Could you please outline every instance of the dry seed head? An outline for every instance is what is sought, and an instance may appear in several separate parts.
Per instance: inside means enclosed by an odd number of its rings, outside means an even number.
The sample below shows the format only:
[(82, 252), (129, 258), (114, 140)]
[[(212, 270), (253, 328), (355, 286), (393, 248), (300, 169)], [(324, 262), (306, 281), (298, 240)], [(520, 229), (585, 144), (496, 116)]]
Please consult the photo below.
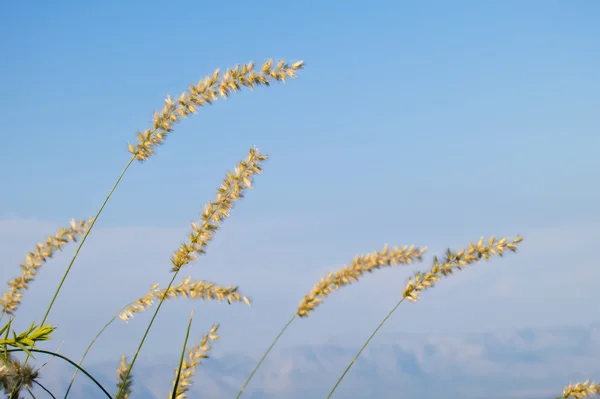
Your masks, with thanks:
[(126, 356), (123, 354), (121, 357), (119, 365), (117, 369), (117, 391), (121, 390), (121, 394), (119, 395), (119, 399), (128, 399), (132, 391), (133, 377), (130, 372), (126, 379), (125, 378), (126, 375), (130, 366), (127, 362)]
[(577, 398), (577, 399), (596, 395), (600, 395), (600, 384), (596, 384), (592, 382), (588, 379), (582, 383), (570, 384), (564, 388), (562, 398), (566, 399), (571, 398)]
[(329, 273), (318, 283), (317, 283), (309, 294), (305, 295), (298, 308), (297, 313), (298, 317), (308, 317), (316, 308), (329, 294), (338, 289), (350, 284), (354, 281), (358, 281), (366, 272), (370, 273), (383, 267), (405, 264), (409, 264), (415, 261), (421, 261), (426, 248), (418, 249), (413, 246), (395, 247), (390, 250), (387, 245), (380, 251), (355, 257), (352, 261), (350, 265), (344, 267), (334, 273)]
[(78, 237), (83, 236), (87, 231), (93, 219), (85, 221), (79, 221), (71, 220), (69, 228), (62, 228), (53, 236), (48, 236), (45, 242), (38, 243), (34, 251), (27, 254), (24, 263), (20, 265), (22, 271), (22, 275), (13, 279), (8, 283), (9, 289), (0, 299), (0, 303), (3, 313), (13, 316), (21, 302), (22, 292), (29, 288), (29, 284), (33, 281), (37, 274), (39, 269), (45, 264), (47, 260), (53, 257), (55, 251), (61, 251), (64, 246), (70, 242), (77, 242)]
[(0, 387), (4, 388), (4, 390), (10, 392), (14, 389), (17, 394), (16, 398), (21, 396), (18, 394), (22, 388), (32, 388), (34, 383), (39, 377), (39, 370), (34, 370), (33, 366), (29, 364), (24, 364), (19, 360), (9, 355), (7, 363), (3, 372), (0, 372)]
[(252, 62), (226, 70), (222, 77), (218, 68), (211, 77), (207, 76), (195, 85), (191, 85), (188, 92), (183, 93), (175, 100), (168, 96), (161, 111), (154, 113), (153, 124), (151, 128), (137, 134), (138, 143), (136, 145), (128, 144), (128, 151), (133, 154), (138, 161), (146, 161), (154, 152), (154, 147), (162, 145), (168, 134), (172, 132), (174, 125), (190, 115), (196, 113), (198, 109), (217, 100), (219, 96), (225, 100), (231, 93), (239, 91), (243, 86), (252, 89), (256, 86), (269, 86), (271, 81), (284, 81), (288, 78), (294, 78), (297, 70), (303, 69), (304, 64), (302, 60), (289, 65), (282, 60), (273, 68), (273, 63), (270, 59), (256, 73)]
[(446, 277), (463, 268), (468, 265), (478, 262), (482, 259), (488, 260), (490, 257), (495, 255), (502, 256), (507, 249), (513, 252), (517, 252), (517, 244), (523, 240), (522, 237), (517, 237), (510, 243), (506, 237), (496, 241), (492, 235), (486, 245), (482, 238), (476, 243), (470, 243), (468, 249), (463, 249), (455, 253), (448, 249), (444, 260), (440, 262), (437, 257), (434, 256), (433, 265), (429, 271), (424, 273), (418, 272), (409, 280), (403, 292), (403, 297), (410, 301), (415, 302), (419, 297), (419, 293), (424, 290), (433, 286), (442, 277)]
[(267, 155), (261, 155), (257, 148), (251, 148), (246, 160), (240, 161), (233, 172), (229, 171), (217, 193), (216, 199), (205, 206), (205, 208), (201, 216), (201, 224), (192, 223), (193, 232), (189, 235), (189, 241), (183, 244), (175, 252), (171, 259), (173, 265), (172, 271), (177, 272), (185, 265), (196, 259), (196, 255), (201, 255), (205, 253), (205, 249), (208, 244), (224, 219), (228, 217), (234, 202), (242, 198), (244, 190), (252, 187), (252, 180), (253, 176), (261, 173), (263, 169), (259, 166), (267, 157)]
[[(189, 277), (177, 285), (171, 287), (167, 290), (165, 300), (181, 298), (186, 298), (208, 300), (216, 300), (220, 302), (225, 300), (230, 304), (237, 302), (243, 302), (249, 306), (251, 303), (250, 299), (240, 294), (238, 286), (231, 286), (223, 287), (218, 285), (213, 282), (202, 280), (191, 282), (191, 278)], [(136, 314), (144, 311), (151, 307), (155, 301), (160, 301), (165, 294), (165, 289), (159, 290), (158, 284), (154, 284), (148, 293), (129, 305), (119, 313), (119, 317), (123, 320), (127, 322)]]
[[(219, 326), (218, 323), (210, 329), (209, 333), (204, 336), (199, 344), (193, 346), (192, 348), (188, 349), (188, 358), (183, 360), (182, 366), (175, 398), (173, 399), (183, 399), (187, 397), (187, 392), (191, 384), (191, 380), (195, 372), (195, 368), (200, 364), (203, 359), (209, 358), (208, 353), (211, 349), (211, 343), (220, 338), (221, 337), (217, 334)], [(177, 376), (178, 369), (174, 369)], [(173, 385), (174, 387), (176, 381), (174, 379)]]

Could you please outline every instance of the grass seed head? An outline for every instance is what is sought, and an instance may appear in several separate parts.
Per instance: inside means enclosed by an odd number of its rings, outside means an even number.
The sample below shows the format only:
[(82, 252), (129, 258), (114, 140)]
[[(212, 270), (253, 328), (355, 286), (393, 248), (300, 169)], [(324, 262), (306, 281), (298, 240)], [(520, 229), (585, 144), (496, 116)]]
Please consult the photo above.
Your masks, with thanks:
[[(213, 325), (208, 334), (204, 335), (200, 343), (189, 349), (187, 358), (183, 360), (182, 366), (175, 398), (173, 399), (183, 399), (187, 397), (187, 393), (192, 383), (191, 379), (195, 373), (196, 367), (200, 364), (203, 359), (209, 359), (208, 353), (211, 349), (211, 344), (221, 337), (217, 334), (219, 326), (217, 323), (217, 325)], [(178, 369), (174, 369), (177, 376)], [(176, 381), (174, 379), (173, 385), (174, 387)]]
[(355, 257), (350, 264), (333, 273), (329, 273), (317, 283), (309, 294), (305, 295), (298, 308), (297, 313), (298, 317), (308, 317), (325, 298), (334, 291), (359, 280), (366, 273), (371, 273), (376, 270), (386, 267), (411, 263), (422, 260), (422, 256), (427, 249), (418, 249), (413, 246), (395, 247), (390, 250), (387, 245), (380, 251)]
[(576, 399), (594, 396), (595, 395), (600, 395), (600, 384), (596, 384), (588, 379), (582, 383), (570, 384), (564, 388), (562, 398), (566, 399), (571, 398), (576, 398)]
[(61, 251), (64, 246), (70, 242), (77, 242), (78, 237), (83, 236), (87, 231), (93, 219), (85, 221), (78, 221), (72, 220), (69, 228), (62, 228), (53, 236), (48, 236), (46, 241), (38, 243), (34, 251), (27, 254), (24, 263), (20, 265), (22, 272), (21, 276), (15, 278), (8, 282), (9, 289), (0, 299), (0, 304), (3, 312), (13, 317), (21, 302), (22, 296), (22, 292), (28, 289), (30, 284), (35, 278), (40, 268), (46, 263), (48, 259), (52, 258), (56, 251)]
[(119, 365), (117, 369), (117, 390), (121, 392), (118, 399), (128, 399), (132, 392), (133, 376), (130, 372), (128, 376), (127, 374), (128, 369), (130, 366), (127, 362), (126, 356), (123, 354), (121, 357)]
[[(237, 302), (243, 302), (249, 306), (251, 303), (250, 299), (240, 294), (238, 286), (220, 286), (213, 282), (202, 280), (191, 282), (191, 278), (189, 277), (177, 285), (169, 288), (166, 292), (165, 300), (181, 298), (186, 298), (206, 300), (215, 300), (221, 302), (225, 300), (230, 304)], [(154, 284), (148, 293), (133, 302), (120, 312), (119, 317), (123, 320), (127, 322), (136, 314), (145, 311), (153, 305), (155, 301), (160, 301), (165, 294), (165, 289), (158, 289), (158, 284)]]
[(434, 256), (433, 265), (428, 272), (417, 272), (409, 281), (405, 287), (403, 293), (403, 297), (410, 301), (415, 302), (419, 298), (419, 294), (426, 289), (434, 286), (437, 281), (452, 274), (457, 270), (461, 270), (466, 266), (478, 262), (482, 259), (488, 260), (495, 255), (502, 256), (506, 250), (513, 252), (517, 252), (517, 245), (522, 241), (522, 237), (517, 237), (510, 243), (506, 237), (496, 241), (493, 235), (485, 244), (482, 237), (477, 243), (470, 243), (467, 249), (463, 249), (457, 252), (453, 252), (448, 248), (444, 260), (440, 261), (437, 257)]
[(261, 163), (267, 159), (268, 155), (261, 155), (257, 148), (251, 148), (246, 159), (239, 162), (233, 172), (229, 171), (224, 179), (222, 184), (218, 190), (217, 195), (215, 200), (206, 205), (201, 217), (201, 224), (192, 223), (193, 232), (190, 234), (188, 242), (184, 243), (175, 252), (171, 259), (173, 265), (172, 271), (177, 272), (185, 265), (197, 259), (195, 255), (201, 255), (205, 254), (205, 248), (212, 239), (214, 232), (218, 230), (221, 224), (229, 215), (234, 203), (243, 197), (244, 191), (252, 187), (252, 180), (253, 176), (262, 173)]
[(133, 154), (138, 161), (145, 161), (153, 154), (155, 147), (163, 144), (166, 138), (172, 131), (175, 124), (195, 113), (200, 108), (215, 101), (220, 97), (225, 99), (231, 94), (238, 91), (244, 86), (252, 89), (256, 86), (269, 86), (271, 81), (284, 82), (288, 78), (296, 78), (296, 72), (305, 66), (302, 60), (289, 65), (283, 59), (273, 66), (273, 61), (269, 60), (263, 64), (259, 71), (255, 71), (253, 62), (227, 70), (221, 75), (220, 70), (216, 69), (212, 75), (206, 77), (195, 85), (191, 85), (188, 91), (184, 92), (175, 100), (168, 95), (161, 111), (154, 113), (152, 128), (137, 133), (138, 144), (128, 144), (128, 151)]

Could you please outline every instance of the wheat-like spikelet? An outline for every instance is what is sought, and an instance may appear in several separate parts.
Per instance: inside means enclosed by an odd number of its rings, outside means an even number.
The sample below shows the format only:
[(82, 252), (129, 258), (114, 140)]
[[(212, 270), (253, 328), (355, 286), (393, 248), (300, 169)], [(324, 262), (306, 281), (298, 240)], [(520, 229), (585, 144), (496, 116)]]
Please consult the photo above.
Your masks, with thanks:
[[(218, 285), (213, 282), (202, 280), (191, 282), (191, 278), (189, 277), (177, 285), (169, 288), (166, 292), (165, 300), (179, 298), (183, 297), (186, 298), (208, 300), (217, 300), (221, 302), (226, 299), (229, 304), (236, 302), (243, 302), (250, 306), (251, 302), (249, 298), (240, 294), (237, 286), (231, 286), (223, 287)], [(151, 287), (149, 292), (130, 304), (120, 312), (119, 317), (126, 322), (136, 314), (145, 311), (153, 305), (155, 300), (160, 301), (165, 294), (165, 289), (159, 290), (157, 283)]]
[(213, 236), (213, 233), (218, 230), (221, 222), (228, 217), (235, 201), (243, 198), (243, 191), (247, 188), (252, 188), (252, 181), (253, 175), (259, 174), (263, 171), (260, 166), (261, 162), (267, 159), (268, 155), (260, 155), (258, 149), (252, 147), (245, 161), (240, 161), (233, 172), (229, 171), (218, 191), (216, 200), (206, 205), (204, 211), (201, 216), (202, 224), (192, 223), (192, 228), (195, 232), (190, 233), (189, 242), (183, 244), (175, 252), (171, 259), (173, 266), (172, 271), (177, 272), (185, 265), (196, 259), (196, 254), (201, 255), (205, 253), (205, 248)]
[(459, 270), (468, 265), (474, 263), (479, 262), (482, 258), (486, 260), (495, 255), (502, 256), (505, 250), (516, 252), (518, 243), (522, 241), (522, 237), (516, 237), (512, 242), (508, 242), (508, 238), (503, 238), (498, 241), (492, 236), (486, 246), (483, 241), (482, 237), (476, 244), (470, 243), (468, 249), (463, 249), (455, 253), (448, 249), (444, 260), (440, 263), (437, 257), (434, 257), (433, 265), (431, 269), (425, 273), (417, 272), (414, 277), (409, 280), (403, 292), (403, 297), (410, 301), (415, 302), (419, 297), (420, 292), (434, 285), (442, 277), (450, 276), (454, 271)]
[(292, 78), (296, 76), (295, 72), (304, 66), (303, 61), (299, 61), (289, 66), (283, 59), (273, 66), (273, 60), (268, 60), (256, 73), (252, 62), (226, 70), (222, 77), (218, 68), (212, 76), (208, 76), (195, 85), (191, 85), (189, 92), (183, 92), (177, 100), (173, 100), (170, 96), (166, 98), (164, 106), (160, 113), (154, 112), (152, 128), (138, 133), (138, 145), (129, 144), (128, 149), (138, 161), (146, 161), (154, 152), (153, 148), (164, 143), (167, 136), (172, 130), (172, 126), (188, 116), (196, 112), (198, 108), (217, 100), (219, 96), (226, 98), (233, 92), (240, 90), (243, 86), (253, 89), (254, 86), (269, 85), (271, 81), (285, 81), (288, 77)]
[(566, 399), (571, 398), (575, 398), (577, 399), (596, 395), (600, 395), (600, 385), (593, 382), (588, 379), (582, 383), (570, 384), (564, 388), (563, 392), (563, 396), (556, 399), (562, 398)]
[(27, 254), (24, 263), (20, 265), (22, 271), (22, 275), (11, 280), (8, 284), (9, 290), (5, 292), (0, 300), (3, 312), (9, 315), (14, 315), (21, 302), (22, 292), (28, 289), (30, 284), (36, 276), (39, 270), (45, 263), (49, 259), (54, 255), (55, 251), (61, 251), (64, 246), (70, 242), (77, 242), (77, 237), (85, 234), (92, 220), (80, 221), (71, 220), (69, 228), (62, 228), (53, 236), (48, 236), (46, 241), (38, 243), (34, 251)]
[(126, 356), (123, 354), (121, 357), (119, 365), (117, 369), (117, 390), (121, 389), (121, 393), (117, 399), (128, 399), (130, 394), (132, 393), (133, 376), (131, 374), (127, 375), (127, 372), (129, 365), (127, 362)]
[(418, 249), (413, 246), (395, 247), (389, 251), (387, 244), (381, 251), (375, 252), (365, 255), (360, 255), (354, 258), (350, 265), (344, 267), (334, 273), (329, 273), (318, 283), (317, 283), (309, 294), (305, 295), (298, 308), (297, 313), (298, 317), (308, 317), (325, 298), (334, 291), (359, 279), (366, 272), (370, 273), (385, 266), (405, 264), (409, 264), (416, 260), (420, 262), (426, 249)]
[[(183, 361), (175, 398), (168, 397), (171, 399), (183, 399), (187, 397), (187, 392), (191, 384), (191, 380), (195, 372), (195, 368), (201, 363), (202, 359), (206, 359), (210, 357), (206, 354), (210, 351), (212, 342), (220, 338), (217, 332), (220, 325), (216, 324), (210, 329), (209, 333), (204, 336), (199, 344), (195, 345), (188, 350), (188, 358), (183, 360)], [(175, 369), (176, 376), (179, 369)], [(173, 386), (175, 386), (176, 380), (173, 381)]]

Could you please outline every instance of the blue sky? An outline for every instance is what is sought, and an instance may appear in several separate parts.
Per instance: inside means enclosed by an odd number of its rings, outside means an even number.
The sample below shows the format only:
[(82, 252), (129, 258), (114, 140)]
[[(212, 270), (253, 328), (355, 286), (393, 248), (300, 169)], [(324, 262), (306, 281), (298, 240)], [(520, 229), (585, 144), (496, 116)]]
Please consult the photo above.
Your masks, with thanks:
[[(262, 352), (303, 296), (324, 273), (348, 262), (354, 255), (379, 249), (384, 244), (429, 246), (431, 255), (488, 235), (525, 235), (521, 253), (468, 271), (441, 283), (414, 306), (409, 304), (386, 327), (387, 332), (464, 332), (598, 321), (598, 267), (594, 250), (600, 237), (599, 138), (600, 3), (551, 1), (369, 2), (238, 2), (233, 7), (215, 2), (85, 2), (64, 1), (2, 4), (0, 83), (2, 119), (0, 155), (0, 252), (4, 260), (0, 280), (13, 278), (26, 251), (71, 219), (92, 217), (129, 157), (125, 145), (150, 124), (152, 111), (160, 108), (166, 94), (176, 95), (215, 69), (255, 60), (258, 64), (272, 57), (307, 62), (298, 79), (281, 85), (238, 93), (180, 124), (153, 158), (130, 169), (90, 236), (50, 317), (60, 328), (56, 340), (69, 339), (63, 351), (77, 354), (119, 307), (140, 295), (154, 282), (168, 283), (169, 258), (228, 170), (255, 145), (271, 156), (254, 189), (237, 207), (205, 256), (181, 275), (238, 285), (256, 301), (252, 309), (185, 302), (166, 305), (147, 347), (147, 354), (175, 353), (180, 343), (164, 344), (166, 337), (183, 333), (191, 308), (197, 311), (197, 336), (214, 322), (222, 322), (223, 349)], [(335, 295), (308, 320), (297, 323), (281, 345), (320, 342), (342, 335), (366, 336), (393, 305), (412, 270), (385, 271)], [(73, 249), (46, 266), (24, 299), (22, 319), (40, 319)], [(113, 329), (95, 355), (98, 361), (132, 349), (148, 319), (144, 317)], [(89, 329), (78, 339), (68, 332), (83, 320)], [(122, 346), (110, 344), (124, 335)]]

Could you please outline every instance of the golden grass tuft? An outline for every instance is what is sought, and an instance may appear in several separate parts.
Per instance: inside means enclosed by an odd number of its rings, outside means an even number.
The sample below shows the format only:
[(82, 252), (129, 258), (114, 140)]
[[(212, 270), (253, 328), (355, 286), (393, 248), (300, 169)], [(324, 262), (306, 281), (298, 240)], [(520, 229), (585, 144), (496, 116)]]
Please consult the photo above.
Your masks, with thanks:
[(126, 356), (123, 354), (121, 357), (119, 365), (117, 369), (117, 389), (121, 392), (118, 399), (128, 399), (132, 392), (133, 379), (133, 375), (127, 373), (129, 366), (127, 362)]
[(506, 249), (516, 253), (517, 245), (522, 241), (522, 237), (517, 237), (510, 243), (507, 238), (503, 238), (498, 241), (491, 237), (486, 246), (482, 238), (476, 243), (470, 243), (468, 248), (453, 253), (449, 248), (444, 259), (441, 264), (437, 257), (434, 257), (433, 265), (429, 271), (425, 273), (418, 272), (408, 282), (403, 292), (403, 297), (412, 302), (416, 302), (419, 297), (419, 293), (424, 290), (433, 286), (442, 277), (446, 277), (463, 268), (468, 265), (478, 262), (482, 259), (488, 260), (490, 257), (495, 255), (502, 256)]
[(189, 277), (177, 285), (167, 289), (158, 290), (158, 284), (153, 285), (148, 293), (133, 302), (125, 308), (119, 313), (119, 318), (127, 322), (136, 314), (144, 311), (151, 307), (155, 301), (161, 299), (164, 295), (166, 300), (180, 298), (186, 298), (208, 300), (216, 300), (220, 302), (225, 300), (230, 304), (236, 302), (243, 302), (250, 306), (251, 302), (249, 298), (238, 293), (238, 286), (231, 286), (223, 287), (211, 282), (202, 280), (191, 282), (191, 278)]
[(243, 86), (252, 89), (256, 86), (269, 86), (271, 81), (284, 81), (288, 78), (296, 78), (296, 71), (302, 69), (304, 65), (302, 60), (289, 65), (283, 60), (279, 61), (274, 67), (272, 59), (264, 63), (259, 71), (255, 71), (253, 62), (227, 69), (221, 77), (219, 68), (210, 76), (206, 77), (195, 85), (191, 85), (189, 92), (182, 93), (176, 101), (169, 96), (166, 98), (164, 106), (160, 113), (154, 112), (152, 128), (137, 133), (138, 141), (136, 145), (128, 144), (128, 150), (139, 161), (146, 161), (154, 152), (153, 148), (163, 144), (165, 139), (172, 130), (172, 126), (192, 114), (196, 113), (198, 108), (217, 100), (219, 96), (224, 99), (234, 92), (239, 91)]
[(558, 399), (564, 398), (565, 399), (572, 398), (576, 398), (576, 399), (600, 395), (600, 385), (593, 382), (588, 379), (582, 383), (570, 384), (565, 387), (563, 391), (563, 395), (557, 398)]
[(84, 235), (93, 219), (85, 221), (79, 221), (71, 220), (69, 228), (62, 228), (53, 236), (48, 236), (46, 241), (38, 243), (34, 251), (27, 254), (24, 263), (20, 265), (22, 271), (22, 275), (11, 280), (8, 284), (9, 290), (5, 292), (0, 300), (0, 304), (3, 313), (13, 317), (21, 302), (22, 296), (22, 292), (28, 289), (30, 284), (35, 278), (40, 268), (53, 256), (56, 251), (61, 251), (64, 246), (70, 242), (77, 242), (77, 238)]
[(349, 265), (333, 273), (329, 273), (317, 283), (309, 294), (305, 295), (298, 307), (297, 314), (300, 317), (308, 317), (323, 301), (327, 296), (336, 290), (357, 281), (366, 273), (370, 273), (383, 267), (390, 266), (410, 264), (416, 261), (420, 261), (427, 248), (419, 249), (413, 246), (389, 249), (387, 244), (382, 250), (365, 255), (356, 256)]
[(212, 239), (213, 233), (219, 229), (219, 225), (224, 219), (228, 217), (235, 201), (243, 198), (243, 191), (247, 188), (252, 188), (252, 180), (253, 176), (262, 173), (261, 163), (269, 157), (266, 155), (261, 155), (258, 149), (251, 148), (246, 160), (238, 163), (233, 173), (229, 171), (218, 191), (216, 200), (207, 204), (201, 216), (202, 224), (191, 223), (193, 231), (189, 236), (189, 241), (183, 244), (174, 254), (171, 259), (173, 265), (172, 271), (177, 272), (185, 265), (196, 259), (196, 254), (200, 255), (205, 254), (205, 248)]
[[(196, 367), (200, 364), (203, 359), (209, 359), (208, 353), (211, 349), (211, 344), (221, 337), (217, 333), (220, 326), (217, 324), (212, 326), (208, 334), (204, 335), (200, 343), (188, 349), (188, 358), (183, 360), (178, 382), (177, 380), (173, 380), (173, 387), (177, 381), (178, 383), (175, 398), (170, 399), (183, 399), (187, 397), (187, 393), (192, 383), (191, 380), (195, 372)], [(175, 369), (176, 376), (179, 369)]]

